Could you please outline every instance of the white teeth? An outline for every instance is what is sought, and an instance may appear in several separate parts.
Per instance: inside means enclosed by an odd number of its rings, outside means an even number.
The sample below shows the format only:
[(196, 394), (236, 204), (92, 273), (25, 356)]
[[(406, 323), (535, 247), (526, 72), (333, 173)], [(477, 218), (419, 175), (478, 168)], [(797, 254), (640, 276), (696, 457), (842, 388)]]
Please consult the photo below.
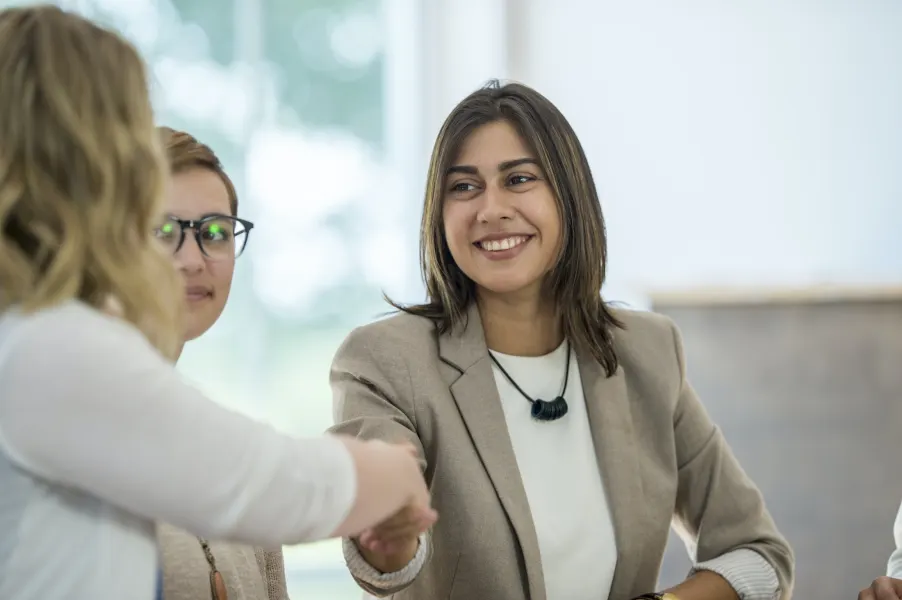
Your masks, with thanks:
[(480, 242), (480, 246), (485, 250), (493, 252), (507, 250), (519, 245), (527, 240), (527, 236), (515, 236), (499, 240), (488, 240)]

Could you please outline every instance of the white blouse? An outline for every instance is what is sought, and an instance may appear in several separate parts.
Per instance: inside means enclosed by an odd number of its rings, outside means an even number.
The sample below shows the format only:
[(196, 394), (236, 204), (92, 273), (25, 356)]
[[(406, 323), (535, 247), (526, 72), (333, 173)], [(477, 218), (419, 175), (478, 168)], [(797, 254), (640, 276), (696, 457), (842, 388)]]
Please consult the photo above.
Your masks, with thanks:
[(515, 455), (535, 526), (546, 587), (548, 600), (588, 600), (608, 597), (617, 561), (617, 551), (612, 520), (595, 452), (577, 360), (567, 344), (562, 344), (557, 350), (545, 356), (525, 357), (493, 353), (506, 372), (526, 394), (549, 401), (561, 394), (566, 365), (570, 365), (565, 396), (570, 411), (564, 418), (548, 422), (535, 420), (530, 416), (531, 405), (497, 366), (493, 367), (495, 379)]
[(183, 380), (169, 363), (130, 325), (75, 301), (31, 315), (8, 312), (0, 318), (0, 598), (11, 600), (99, 599), (104, 598), (150, 600), (154, 593), (158, 562), (153, 520), (160, 520), (206, 537), (264, 546), (324, 539), (344, 520), (354, 502), (357, 484), (354, 463), (344, 446), (334, 438), (294, 439), (215, 404)]

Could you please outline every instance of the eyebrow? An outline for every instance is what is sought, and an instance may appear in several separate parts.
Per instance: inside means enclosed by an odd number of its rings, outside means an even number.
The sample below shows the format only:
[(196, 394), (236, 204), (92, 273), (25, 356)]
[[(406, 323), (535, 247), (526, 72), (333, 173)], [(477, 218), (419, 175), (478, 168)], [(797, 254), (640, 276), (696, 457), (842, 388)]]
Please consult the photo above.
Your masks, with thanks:
[[(502, 162), (498, 166), (498, 171), (505, 171), (524, 164), (532, 164), (538, 166), (537, 160), (532, 158), (525, 157)], [(449, 175), (455, 173), (472, 174), (473, 175), (478, 174), (478, 170), (475, 166), (467, 165), (455, 165), (448, 168), (446, 175)]]
[(202, 220), (214, 217), (218, 217), (235, 218), (234, 216), (219, 212), (213, 212), (209, 213), (204, 213), (199, 217), (195, 219), (182, 219), (178, 216), (172, 213), (166, 213), (167, 218), (175, 219), (180, 220), (185, 220), (202, 221)]

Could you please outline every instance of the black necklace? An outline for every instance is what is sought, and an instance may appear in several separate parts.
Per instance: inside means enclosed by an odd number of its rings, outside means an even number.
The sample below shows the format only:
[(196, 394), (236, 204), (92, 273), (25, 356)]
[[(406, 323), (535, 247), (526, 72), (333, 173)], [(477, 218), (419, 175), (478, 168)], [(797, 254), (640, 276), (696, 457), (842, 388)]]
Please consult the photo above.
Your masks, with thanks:
[(489, 352), (491, 358), (495, 364), (506, 378), (531, 404), (531, 416), (535, 419), (541, 421), (552, 421), (557, 420), (565, 416), (568, 411), (568, 405), (564, 397), (567, 387), (569, 375), (570, 355), (570, 349), (569, 342), (567, 342), (567, 354), (563, 388), (560, 394), (550, 402), (539, 399), (534, 399), (524, 392), (520, 387), (501, 365), (493, 353)]

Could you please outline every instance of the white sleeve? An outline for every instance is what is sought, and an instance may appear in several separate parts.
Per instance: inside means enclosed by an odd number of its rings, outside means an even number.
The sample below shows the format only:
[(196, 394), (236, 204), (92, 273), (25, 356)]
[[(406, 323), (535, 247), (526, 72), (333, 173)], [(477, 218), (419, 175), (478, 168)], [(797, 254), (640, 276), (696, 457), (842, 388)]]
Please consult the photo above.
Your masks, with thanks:
[(902, 507), (901, 505), (894, 524), (895, 549), (888, 560), (887, 571), (887, 576), (898, 579), (902, 579)]
[(349, 513), (356, 495), (356, 472), (352, 457), (341, 442), (329, 436), (298, 440), (217, 405), (187, 383), (135, 328), (75, 302), (63, 307), (25, 318), (0, 338), (0, 449), (22, 468), (42, 478), (80, 489), (145, 518), (165, 521), (199, 535), (263, 546), (274, 546), (317, 540), (329, 536)]

